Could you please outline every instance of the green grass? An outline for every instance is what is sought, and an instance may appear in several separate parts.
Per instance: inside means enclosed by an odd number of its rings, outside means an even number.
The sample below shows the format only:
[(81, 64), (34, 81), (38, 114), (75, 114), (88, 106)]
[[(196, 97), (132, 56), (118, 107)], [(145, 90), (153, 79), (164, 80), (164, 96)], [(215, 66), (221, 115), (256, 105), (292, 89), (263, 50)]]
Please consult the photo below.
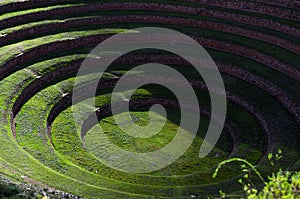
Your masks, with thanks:
[[(33, 113), (29, 114), (31, 115), (27, 115), (28, 118), (23, 118), (23, 120), (21, 116), (27, 112), (22, 111), (27, 109), (24, 106), (21, 112), (18, 116), (19, 119), (21, 117), (21, 121), (29, 121), (29, 123), (33, 123), (33, 126), (40, 126), (38, 122), (37, 124), (35, 121), (39, 121), (41, 119), (35, 119), (37, 114), (36, 113), (31, 111), (35, 111), (29, 108), (36, 104), (43, 104), (40, 102), (38, 102), (33, 99), (37, 99), (40, 101), (42, 98), (37, 95), (36, 97), (31, 99), (27, 104), (28, 107), (27, 110)], [(53, 139), (54, 144), (54, 145), (59, 151), (68, 150), (66, 146), (67, 146), (66, 139), (70, 141), (71, 140), (71, 135), (69, 134), (65, 134), (65, 133), (70, 131), (66, 131), (62, 130), (68, 126), (69, 122), (66, 121), (70, 121), (70, 117), (66, 117), (66, 119), (60, 118), (56, 120), (61, 122), (64, 121), (68, 123), (63, 123), (64, 128), (60, 126), (58, 129), (61, 135), (68, 136), (64, 139), (61, 138), (62, 143), (62, 147), (60, 147), (64, 150), (60, 150), (59, 146), (56, 144), (55, 140), (56, 139)], [(38, 148), (43, 146), (41, 143), (42, 140), (40, 140), (40, 147), (36, 144), (35, 144), (37, 140), (32, 139), (35, 141), (31, 142), (26, 142), (26, 148), (32, 148), (31, 154), (34, 154), (34, 150), (35, 152), (38, 146)], [(76, 147), (76, 144), (74, 147), (74, 142), (71, 142), (71, 145), (69, 151), (74, 151), (75, 148), (77, 152), (75, 157), (74, 158), (77, 158), (81, 163), (82, 161), (78, 153), (79, 152), (80, 144)], [(45, 101), (49, 103), (55, 103), (55, 100), (51, 100), (49, 99), (50, 93), (55, 93), (50, 88), (46, 90), (50, 90), (48, 92), (45, 92), (44, 96), (47, 96), (47, 99), (42, 100)], [(78, 136), (75, 132), (74, 137), (75, 135), (74, 139), (80, 142), (81, 141), (76, 138)], [(54, 125), (54, 128), (52, 132), (56, 132), (55, 129), (56, 125)], [(19, 126), (29, 126), (23, 124)], [(75, 160), (73, 159), (70, 161), (75, 162)], [(39, 111), (43, 110), (43, 107), (39, 107), (42, 109)], [(53, 133), (54, 137), (52, 138), (55, 138), (55, 134)], [(36, 136), (37, 135), (32, 135), (32, 137)], [(52, 88), (57, 87), (56, 85)], [(207, 178), (210, 176), (209, 174)], [(35, 132), (34, 129), (33, 132)], [(60, 165), (62, 165), (61, 162)], [(143, 93), (145, 92), (144, 90)]]
[[(86, 104), (69, 107), (58, 115), (53, 122), (51, 132), (52, 144), (47, 134), (46, 123), (51, 110), (64, 94), (71, 92), (76, 74), (71, 74), (46, 83), (42, 89), (25, 103), (15, 118), (16, 126), (16, 138), (11, 134), (10, 119), (10, 111), (17, 98), (27, 86), (39, 77), (64, 67), (71, 63), (84, 58), (92, 47), (61, 51), (39, 58), (34, 57), (29, 62), (18, 65), (22, 68), (0, 81), (0, 110), (1, 114), (0, 125), (1, 138), (0, 145), (0, 169), (3, 175), (18, 182), (25, 181), (21, 176), (26, 176), (50, 186), (89, 198), (172, 198), (185, 198), (195, 194), (203, 196), (217, 195), (219, 189), (235, 192), (239, 187), (235, 184), (229, 187), (241, 174), (237, 169), (239, 165), (224, 168), (218, 179), (212, 179), (213, 168), (221, 161), (226, 159), (230, 153), (230, 145), (226, 132), (224, 132), (213, 151), (203, 159), (198, 158), (199, 150), (209, 124), (209, 119), (202, 117), (196, 138), (188, 150), (177, 161), (165, 168), (147, 174), (132, 174), (111, 169), (100, 160), (101, 148), (111, 142), (128, 151), (137, 152), (156, 151), (171, 141), (179, 127), (180, 110), (168, 109), (167, 121), (161, 132), (150, 138), (135, 138), (128, 135), (117, 126), (111, 116), (107, 115), (99, 121), (103, 131), (98, 131), (98, 124), (90, 128), (85, 138), (86, 149), (82, 142), (80, 127), (73, 121), (73, 111), (78, 109), (95, 110), (95, 107)], [(202, 29), (173, 25), (129, 23), (107, 24), (63, 29), (39, 35), (33, 35), (28, 38), (20, 38), (0, 48), (0, 65), (24, 52), (45, 44), (93, 35), (114, 34), (135, 27), (157, 25), (178, 30), (188, 34), (227, 42), (257, 50), (292, 65), (299, 70), (300, 57), (296, 54), (272, 44), (241, 36)], [(285, 152), (286, 156), (281, 166), (286, 168), (294, 164), (299, 166), (299, 149), (297, 141), (297, 129), (293, 118), (282, 105), (267, 93), (252, 85), (227, 74), (222, 74), (227, 91), (241, 97), (259, 109), (266, 120), (271, 136), (271, 151), (279, 147)], [(236, 130), (237, 148), (232, 152), (231, 156), (244, 158), (256, 165), (263, 175), (268, 175), (271, 170), (264, 158), (265, 134), (258, 121), (252, 114), (232, 102), (228, 102), (227, 118), (239, 127)], [(283, 89), (299, 106), (299, 83), (272, 69), (249, 58), (215, 50), (208, 49), (213, 59), (234, 65), (266, 79)], [(132, 13), (200, 19), (237, 25), (235, 22), (212, 18), (153, 11), (125, 11), (108, 11), (88, 13), (81, 15), (71, 15), (55, 16), (37, 21), (28, 19), (28, 23), (15, 26), (0, 31), (2, 35), (27, 28), (50, 23), (88, 17), (128, 15)], [(0, 20), (16, 16), (64, 7), (91, 3), (97, 1), (71, 1), (62, 2), (58, 5), (46, 5), (8, 13), (1, 15)], [(152, 98), (175, 99), (174, 94), (159, 86), (149, 85), (138, 89), (133, 96), (134, 99)], [(131, 109), (132, 116), (136, 118), (139, 125), (147, 125), (149, 121), (148, 106)], [(298, 43), (300, 39), (291, 37), (276, 31), (247, 24), (238, 24), (239, 26), (277, 36)], [(121, 76), (134, 65), (111, 65), (105, 76), (106, 80)], [(212, 7), (212, 9), (232, 12), (267, 18), (295, 27), (300, 27), (297, 23), (269, 16), (236, 10)], [(97, 107), (110, 103), (112, 88), (107, 88), (98, 92), (95, 102)], [(187, 70), (186, 66), (171, 66), (190, 79), (202, 79), (192, 70)], [(196, 92), (201, 106), (210, 107), (210, 100), (207, 92), (199, 89)], [(203, 5), (175, 1), (165, 1), (161, 3), (181, 4), (198, 7)], [(153, 112), (156, 124), (160, 124), (163, 119), (161, 115)], [(79, 119), (85, 121), (89, 115), (81, 115)], [(101, 138), (104, 133), (108, 138), (105, 143)], [(130, 91), (119, 93), (120, 98)], [(120, 113), (118, 117), (122, 118), (124, 113)], [(281, 122), (289, 126), (277, 124)], [(177, 89), (184, 92), (184, 88)]]
[[(73, 4), (65, 4), (65, 5), (49, 6), (45, 8), (38, 8), (29, 10), (19, 11), (11, 13), (3, 14), (0, 16), (0, 20), (2, 20), (13, 17), (17, 16), (22, 15), (33, 13), (37, 13), (38, 12), (50, 10), (58, 8), (62, 8), (66, 7), (73, 6)], [(80, 5), (84, 5), (82, 4), (77, 4)]]
[[(96, 156), (101, 152), (101, 148), (107, 144), (105, 143), (101, 144), (100, 146), (95, 148), (96, 144), (101, 142), (104, 133), (106, 135), (109, 141), (125, 150), (139, 153), (143, 153), (151, 151), (156, 151), (169, 143), (173, 139), (176, 134), (178, 129), (178, 125), (168, 120), (160, 132), (150, 138), (135, 138), (128, 135), (121, 130), (114, 122), (113, 117), (108, 117), (100, 121), (101, 131), (97, 125), (92, 128), (85, 137), (85, 143), (90, 152)], [(221, 139), (224, 141), (222, 146), (223, 150), (217, 148), (211, 153), (214, 154), (219, 153), (223, 155), (216, 157), (212, 157), (205, 159), (199, 159), (198, 157), (199, 149), (202, 143), (204, 133), (199, 131), (199, 135), (195, 140), (193, 146), (184, 154), (182, 158), (168, 168), (154, 173), (159, 176), (169, 174), (170, 176), (175, 175), (181, 175), (209, 169), (220, 159), (224, 158), (228, 152), (228, 142), (225, 138)], [(150, 122), (148, 116), (149, 112), (139, 112), (131, 112), (132, 117), (139, 118), (136, 123), (139, 125), (146, 125)], [(164, 122), (163, 117), (154, 112), (153, 117), (153, 121), (156, 123)], [(115, 116), (122, 118), (122, 113)], [(177, 118), (179, 113), (175, 113)], [(130, 128), (125, 128), (129, 130), (130, 132)], [(171, 111), (171, 114), (175, 111)]]
[[(43, 139), (37, 138), (35, 133), (31, 137), (26, 136), (29, 140), (23, 140), (23, 145), (21, 141), (20, 144), (25, 146), (25, 147), (32, 155), (36, 154), (36, 159), (39, 159), (39, 155), (37, 152), (37, 148), (43, 156), (43, 160), (40, 161), (45, 165), (51, 166), (52, 168), (61, 172), (66, 172), (65, 175), (72, 176), (82, 175), (79, 169), (70, 169), (67, 164), (64, 169), (65, 162), (69, 162), (76, 163), (85, 169), (92, 171), (96, 168), (102, 175), (106, 174), (97, 166), (91, 167), (91, 163), (87, 165), (82, 165), (82, 162), (87, 163), (92, 161), (91, 160), (87, 161), (82, 157), (86, 158), (86, 154), (79, 155), (83, 149), (80, 150), (80, 140), (78, 139), (78, 135), (75, 131), (74, 138), (79, 144), (74, 146), (74, 142), (71, 142), (72, 138), (69, 131), (75, 128), (71, 126), (69, 126), (67, 131), (66, 127), (71, 124), (69, 122), (71, 118), (69, 117), (58, 117), (54, 125), (53, 133), (58, 132), (65, 137), (63, 138), (59, 138), (61, 146), (61, 151), (58, 145), (54, 145), (58, 150), (63, 152), (64, 157), (61, 162), (56, 163), (45, 155), (45, 151), (41, 150), (46, 147), (43, 144)], [(38, 107), (38, 110), (32, 110), (36, 103), (40, 105), (47, 103), (55, 103), (55, 97), (54, 93), (61, 95), (61, 90), (60, 86), (56, 85), (51, 88), (47, 88), (43, 95), (37, 95), (29, 101), (18, 116), (22, 122), (23, 121), (30, 122), (28, 123), (32, 125), (21, 124), (19, 125), (26, 128), (35, 127), (40, 127), (42, 123), (45, 123), (45, 118), (41, 123), (41, 119), (36, 119), (39, 114), (38, 113), (45, 109), (46, 105)], [(126, 175), (120, 179), (120, 174), (115, 174), (119, 179), (117, 180), (126, 180), (132, 183), (138, 179)], [(69, 150), (69, 152), (76, 151), (75, 156), (65, 159), (69, 155), (64, 152)], [(179, 180), (174, 177), (174, 183), (187, 183), (187, 180)], [(194, 183), (199, 183), (199, 176), (192, 178), (188, 178), (188, 182), (192, 182), (193, 179), (198, 180)], [(22, 115), (26, 115), (26, 108), (30, 114), (26, 117), (22, 119)], [(72, 148), (67, 149), (68, 143), (65, 141), (69, 141)], [(206, 180), (210, 180), (210, 174), (206, 174)], [(149, 95), (149, 92), (143, 90), (142, 94)], [(183, 164), (182, 162), (178, 162), (177, 168)], [(37, 130), (29, 129), (30, 132), (37, 132)], [(64, 82), (58, 85), (65, 85), (68, 83)], [(62, 125), (57, 126), (58, 120)], [(112, 173), (107, 171), (110, 178)], [(155, 184), (155, 180), (151, 180), (150, 182)], [(66, 168), (71, 170), (67, 171), (64, 171)], [(97, 165), (100, 164), (96, 162), (93, 164)], [(49, 98), (49, 96), (53, 96), (54, 98)], [(223, 179), (227, 178), (223, 175)], [(136, 191), (138, 192), (141, 190), (137, 189)], [(77, 193), (85, 193), (81, 191)], [(170, 193), (178, 193), (173, 191)], [(257, 127), (257, 124), (252, 125)], [(156, 183), (161, 183), (161, 180)], [(155, 190), (150, 190), (153, 191), (155, 194)], [(101, 100), (97, 102), (101, 103)], [(46, 110), (50, 110), (47, 107)], [(176, 172), (176, 166), (174, 170)], [(158, 89), (155, 91), (158, 92)], [(127, 189), (123, 187), (123, 189)]]
[[(70, 126), (69, 120), (70, 122), (70, 116), (66, 117), (58, 117), (54, 124), (53, 135), (55, 138), (55, 132), (59, 132), (60, 135), (64, 135), (64, 138), (59, 138), (61, 146), (61, 150), (57, 144), (54, 145), (58, 150), (63, 152), (65, 157), (69, 157), (68, 156), (65, 151), (69, 151), (69, 153), (74, 150), (77, 151), (77, 152), (74, 157), (70, 158), (67, 162), (71, 162), (80, 164), (80, 162), (88, 163), (87, 162), (89, 161), (82, 161), (85, 159), (81, 159), (87, 154), (82, 155), (83, 157), (80, 157), (78, 152), (80, 152), (80, 140), (78, 139), (78, 135), (75, 131), (74, 137), (74, 141), (77, 140), (78, 144), (74, 146), (74, 142), (71, 142), (70, 141), (72, 136), (70, 135), (70, 130), (73, 129), (72, 126), (67, 128), (71, 129), (69, 130), (62, 130), (65, 129), (69, 124)], [(39, 104), (50, 103), (54, 104), (56, 100), (52, 100), (56, 98), (57, 97), (53, 96), (55, 98), (50, 98), (48, 97), (54, 94), (52, 93), (57, 93), (61, 96), (61, 90), (60, 86), (53, 86), (53, 90), (54, 89), (58, 91), (53, 92), (51, 88), (47, 88), (48, 91), (43, 93), (45, 93), (43, 98), (42, 99), (40, 95), (35, 96), (35, 98), (31, 99), (27, 104), (22, 110), (18, 117), (19, 119), (21, 116), (21, 121), (26, 121), (30, 123), (34, 127), (41, 126), (40, 119), (35, 119), (37, 114), (40, 111), (44, 110), (44, 108), (42, 105), (39, 110), (35, 111), (30, 108), (34, 106), (34, 104)], [(32, 138), (28, 137), (32, 141), (27, 141), (24, 145), (28, 148), (32, 148), (31, 154), (34, 154), (37, 148), (39, 149), (43, 147), (42, 140), (34, 140), (36, 139), (33, 134)], [(31, 112), (27, 117), (22, 119), (22, 115), (26, 109)], [(54, 169), (58, 169), (60, 171), (64, 170), (61, 168), (63, 164), (64, 163), (60, 162), (57, 165), (61, 166), (57, 168), (56, 167), (52, 165)], [(141, 94), (145, 95), (149, 95), (149, 91), (147, 91), (143, 90)], [(47, 157), (44, 157), (46, 163), (42, 162), (46, 165), (49, 164), (50, 160), (47, 160)], [(153, 91), (155, 96), (155, 90), (157, 94), (160, 90), (158, 89), (152, 89), (152, 93)], [(67, 149), (68, 144), (66, 143), (67, 139), (69, 141), (71, 145), (69, 146), (72, 148)], [(129, 176), (125, 176), (123, 180), (130, 180)], [(58, 124), (58, 128), (56, 128), (56, 122), (57, 122), (62, 123), (62, 126)], [(95, 168), (92, 167), (85, 167), (87, 168), (84, 168), (90, 170)], [(207, 180), (209, 180), (211, 175), (207, 175)], [(22, 126), (30, 127), (30, 125), (19, 125)], [(62, 82), (64, 83), (58, 85), (66, 85), (66, 82)], [(253, 126), (257, 126), (257, 122), (256, 124), (254, 121)], [(87, 166), (91, 166), (89, 165), (81, 165), (82, 167)], [(176, 180), (173, 181), (176, 181), (177, 183), (181, 181), (176, 179)], [(104, 101), (107, 101), (107, 98), (104, 98)], [(101, 103), (102, 100), (98, 101), (96, 102)], [(120, 174), (116, 175), (120, 178)], [(36, 132), (33, 130), (31, 130), (31, 132)], [(41, 143), (39, 145), (35, 144), (37, 143)], [(74, 172), (76, 171), (67, 174), (69, 175)], [(99, 172), (101, 169), (98, 170), (99, 169), (96, 167)], [(64, 120), (67, 123), (63, 123)], [(56, 143), (55, 139), (53, 143)], [(42, 151), (43, 155), (45, 151)], [(191, 179), (189, 179), (189, 182), (191, 182)], [(154, 183), (152, 179), (151, 183)], [(241, 115), (239, 114), (234, 114), (237, 115)], [(68, 134), (65, 132), (69, 132)], [(111, 175), (110, 171), (109, 174)], [(102, 171), (101, 174), (103, 174)], [(37, 101), (34, 100), (39, 100)], [(27, 106), (28, 108), (25, 107)], [(50, 109), (45, 109), (48, 110)], [(78, 162), (75, 161), (77, 160)]]

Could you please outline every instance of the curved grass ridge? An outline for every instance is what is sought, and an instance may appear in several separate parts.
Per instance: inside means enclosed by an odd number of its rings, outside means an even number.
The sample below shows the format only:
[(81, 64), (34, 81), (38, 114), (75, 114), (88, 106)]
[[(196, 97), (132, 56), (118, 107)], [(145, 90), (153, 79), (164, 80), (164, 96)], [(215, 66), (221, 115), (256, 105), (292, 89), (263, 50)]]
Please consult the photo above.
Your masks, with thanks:
[[(288, 2), (264, 0), (248, 1), (223, 1), (219, 0), (198, 2), (193, 0), (156, 2), (152, 1), (128, 1), (110, 2), (66, 0), (62, 1), (52, 0), (47, 1), (32, 0), (28, 1), (6, 1), (0, 3), (0, 35), (0, 102), (1, 116), (0, 165), (5, 165), (1, 171), (6, 176), (20, 182), (24, 181), (65, 191), (88, 198), (184, 198), (196, 196), (205, 197), (218, 195), (220, 189), (228, 193), (240, 190), (237, 181), (241, 173), (237, 172), (238, 165), (224, 168), (218, 179), (212, 179), (213, 172), (218, 163), (229, 158), (247, 158), (265, 176), (271, 172), (266, 158), (267, 154), (281, 148), (286, 155), (279, 166), (286, 168), (299, 168), (300, 96), (299, 88), (300, 82), (300, 45), (299, 6), (296, 2)], [(110, 36), (128, 29), (141, 26), (158, 26), (178, 30), (189, 35), (205, 47), (216, 62), (224, 80), (228, 102), (228, 111), (224, 131), (217, 145), (207, 158), (199, 161), (194, 155), (200, 145), (209, 121), (218, 121), (210, 117), (210, 102), (206, 86), (188, 63), (180, 57), (154, 52), (138, 52), (123, 56), (116, 60), (107, 73), (103, 81), (99, 82), (96, 103), (97, 107), (84, 107), (92, 110), (101, 109), (106, 115), (98, 114), (99, 124), (104, 124), (112, 142), (119, 144), (128, 149), (135, 150), (132, 145), (153, 147), (160, 139), (134, 140), (118, 131), (109, 116), (110, 97), (113, 87), (123, 73), (139, 64), (157, 62), (169, 65), (185, 75), (199, 96), (202, 117), (197, 139), (185, 154), (173, 164), (164, 169), (146, 174), (131, 174), (113, 170), (106, 166), (85, 147), (83, 140), (82, 133), (72, 120), (72, 109), (81, 107), (72, 106), (71, 101), (74, 79), (83, 60), (93, 47)], [(168, 124), (164, 131), (170, 136), (178, 124), (179, 109), (173, 95), (159, 87), (147, 86), (137, 90), (131, 102), (135, 117), (140, 117), (140, 121), (146, 121), (145, 111), (149, 105), (159, 103), (169, 107)], [(98, 135), (95, 126), (98, 121), (91, 121), (88, 116), (81, 116), (86, 125), (83, 131), (90, 136)], [(92, 97), (84, 93), (77, 99), (83, 101)], [(161, 42), (173, 35), (162, 35)], [(161, 133), (161, 140), (168, 140)]]

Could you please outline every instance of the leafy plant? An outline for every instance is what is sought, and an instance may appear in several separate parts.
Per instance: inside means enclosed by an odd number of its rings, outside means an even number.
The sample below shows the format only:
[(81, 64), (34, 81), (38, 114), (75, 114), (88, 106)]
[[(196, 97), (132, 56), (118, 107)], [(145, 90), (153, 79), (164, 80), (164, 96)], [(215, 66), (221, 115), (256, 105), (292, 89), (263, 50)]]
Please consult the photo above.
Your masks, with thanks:
[[(238, 158), (231, 158), (233, 159), (226, 160), (221, 162), (216, 169), (212, 177), (216, 178), (221, 167), (226, 164), (232, 162), (242, 162), (241, 168), (244, 174), (242, 178), (237, 181), (243, 185), (243, 189), (246, 199), (276, 199), (278, 198), (283, 199), (295, 199), (300, 198), (300, 172), (282, 171), (281, 169), (276, 173), (272, 173), (272, 175), (268, 177), (268, 181), (265, 181), (260, 172), (256, 169), (254, 165), (244, 159)], [(255, 171), (254, 172), (264, 184), (264, 186), (260, 191), (255, 185), (255, 184), (251, 182), (251, 171)], [(282, 152), (279, 148), (278, 153), (274, 155), (270, 152), (267, 157), (273, 167), (274, 165), (274, 159), (277, 161), (282, 158)], [(227, 198), (228, 196), (224, 192), (220, 191), (221, 198)]]

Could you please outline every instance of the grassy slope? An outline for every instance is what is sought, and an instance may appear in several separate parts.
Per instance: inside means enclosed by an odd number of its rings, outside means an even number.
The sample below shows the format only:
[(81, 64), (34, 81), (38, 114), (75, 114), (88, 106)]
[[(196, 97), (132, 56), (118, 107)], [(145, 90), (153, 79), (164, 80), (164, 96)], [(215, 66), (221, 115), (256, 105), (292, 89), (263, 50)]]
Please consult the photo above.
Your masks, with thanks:
[[(191, 188), (182, 188), (155, 186), (145, 189), (145, 187), (133, 184), (153, 183), (159, 185), (171, 181), (175, 184), (194, 183), (201, 183), (199, 176), (182, 179), (178, 178), (166, 179), (160, 178), (156, 181), (152, 180), (154, 176), (143, 181), (144, 176), (135, 176), (113, 172), (102, 166), (82, 148), (77, 132), (73, 132), (74, 127), (70, 120), (70, 110), (63, 112), (55, 121), (53, 128), (53, 139), (56, 151), (54, 153), (45, 133), (45, 124), (47, 115), (50, 108), (61, 96), (63, 90), (69, 90), (64, 86), (71, 83), (71, 79), (47, 88), (26, 103), (17, 118), (17, 144), (10, 134), (9, 124), (4, 120), (9, 119), (7, 114), (1, 122), (3, 138), (1, 147), (3, 151), (3, 164), (12, 163), (18, 171), (12, 176), (20, 180), (20, 173), (33, 177), (37, 180), (48, 183), (49, 185), (68, 190), (80, 195), (94, 197), (121, 197), (122, 193), (110, 189), (136, 193), (153, 194), (180, 195), (199, 190), (199, 187)], [(36, 71), (47, 69), (52, 61), (44, 61), (29, 70), (24, 70), (10, 76), (1, 82), (1, 112), (8, 110), (19, 92), (31, 81), (36, 77)], [(285, 86), (296, 84), (294, 82), (260, 64), (245, 58), (239, 58), (229, 53), (223, 53), (211, 50), (211, 54), (216, 59), (232, 63), (262, 76), (287, 89), (291, 96), (297, 99), (297, 86)], [(278, 47), (261, 42), (227, 34), (204, 30), (198, 30), (198, 35), (204, 35), (209, 38), (219, 38), (224, 41), (224, 34), (228, 41), (263, 51), (284, 61), (299, 67), (299, 56)], [(69, 31), (39, 38), (17, 43), (1, 48), (1, 63), (14, 56), (33, 47), (45, 43), (94, 34), (100, 34), (108, 30)], [(250, 96), (255, 93), (261, 105), (267, 104), (265, 108), (269, 110), (268, 114), (282, 113), (281, 119), (292, 120), (280, 105), (264, 93), (231, 77), (227, 77), (225, 83), (230, 90), (244, 96)], [(230, 103), (229, 116), (240, 125), (241, 129), (250, 129), (246, 134), (251, 133), (251, 129), (256, 127), (257, 123), (249, 114)], [(153, 176), (167, 174), (172, 174), (181, 167), (187, 170), (180, 174), (194, 172), (201, 168), (186, 168), (188, 162), (193, 161), (187, 156), (164, 171), (152, 174)], [(175, 27), (186, 32), (195, 32), (191, 28), (171, 26), (164, 27)], [(171, 133), (170, 129), (177, 127), (174, 123), (167, 123), (171, 126), (166, 129), (167, 133)], [(71, 180), (68, 176), (78, 177), (81, 182), (78, 188), (78, 181)], [(253, 162), (260, 158), (260, 154), (253, 153)], [(108, 12), (110, 14), (127, 14), (131, 12), (123, 11), (121, 12)], [(35, 9), (15, 14), (20, 14), (39, 11), (42, 9)], [(120, 27), (136, 26), (134, 24), (113, 25)], [(145, 143), (153, 144), (153, 140), (146, 142), (138, 141), (143, 147)], [(203, 182), (210, 182), (210, 175), (207, 174)], [(108, 125), (108, 130), (117, 130), (114, 125)], [(6, 31), (13, 31), (26, 26), (20, 26)], [(196, 141), (195, 148), (199, 148), (200, 139)], [(15, 13), (11, 13), (1, 17), (12, 17)], [(250, 145), (255, 139), (251, 141), (252, 135), (247, 138)], [(241, 150), (247, 150), (249, 146), (242, 145)], [(117, 143), (121, 143), (118, 137), (112, 139)], [(96, 168), (104, 177), (95, 174)], [(165, 15), (165, 13), (153, 12), (153, 14)], [(63, 61), (69, 61), (75, 58), (69, 57)], [(123, 194), (124, 197), (135, 196), (130, 194)], [(212, 165), (219, 159), (216, 160), (210, 159)], [(140, 112), (141, 117), (145, 117), (144, 112)], [(116, 33), (121, 29), (111, 30)], [(133, 183), (132, 184), (122, 183), (122, 181)], [(247, 124), (243, 123), (247, 117)], [(100, 14), (109, 14), (104, 11)], [(292, 59), (286, 60), (286, 56)], [(285, 129), (277, 129), (278, 132)], [(87, 180), (85, 175), (90, 176)], [(97, 15), (100, 13), (91, 13)], [(64, 176), (58, 173), (62, 172)], [(48, 7), (43, 10), (52, 8)], [(13, 88), (17, 89), (16, 93)], [(75, 166), (75, 162), (79, 167)], [(229, 176), (221, 176), (225, 178)]]

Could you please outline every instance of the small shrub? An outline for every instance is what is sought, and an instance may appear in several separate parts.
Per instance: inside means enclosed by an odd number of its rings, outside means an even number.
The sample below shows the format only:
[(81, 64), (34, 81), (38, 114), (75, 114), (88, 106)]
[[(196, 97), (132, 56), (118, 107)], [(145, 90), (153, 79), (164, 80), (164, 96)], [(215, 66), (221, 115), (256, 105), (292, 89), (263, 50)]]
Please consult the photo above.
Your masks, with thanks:
[[(272, 173), (272, 175), (268, 177), (268, 181), (265, 181), (257, 169), (251, 163), (246, 160), (238, 158), (231, 158), (233, 159), (226, 160), (220, 163), (216, 169), (212, 177), (215, 178), (217, 175), (221, 167), (226, 164), (235, 161), (242, 162), (241, 168), (244, 174), (242, 178), (238, 180), (243, 186), (244, 196), (241, 196), (241, 198), (254, 199), (300, 199), (300, 172), (282, 171), (281, 169), (276, 173)], [(255, 184), (252, 183), (250, 178), (251, 174), (251, 171), (255, 171), (254, 172), (264, 184), (264, 186), (260, 191), (256, 188)], [(282, 153), (280, 149), (279, 149), (277, 154), (273, 155), (272, 153), (268, 154), (268, 159), (271, 165), (274, 166), (274, 159), (277, 161), (282, 158)], [(224, 193), (220, 191), (221, 198), (228, 198), (229, 196)]]
[(16, 186), (7, 184), (0, 184), (0, 197), (10, 197), (15, 195), (19, 193), (20, 191)]
[(280, 170), (280, 171), (275, 174), (274, 173), (268, 178), (269, 180), (265, 185), (263, 189), (259, 192), (254, 188), (250, 186), (245, 186), (244, 188), (246, 195), (248, 199), (278, 199), (276, 198), (285, 199), (293, 199), (300, 198), (300, 172), (297, 172), (293, 173), (288, 171), (284, 171), (286, 172)]

